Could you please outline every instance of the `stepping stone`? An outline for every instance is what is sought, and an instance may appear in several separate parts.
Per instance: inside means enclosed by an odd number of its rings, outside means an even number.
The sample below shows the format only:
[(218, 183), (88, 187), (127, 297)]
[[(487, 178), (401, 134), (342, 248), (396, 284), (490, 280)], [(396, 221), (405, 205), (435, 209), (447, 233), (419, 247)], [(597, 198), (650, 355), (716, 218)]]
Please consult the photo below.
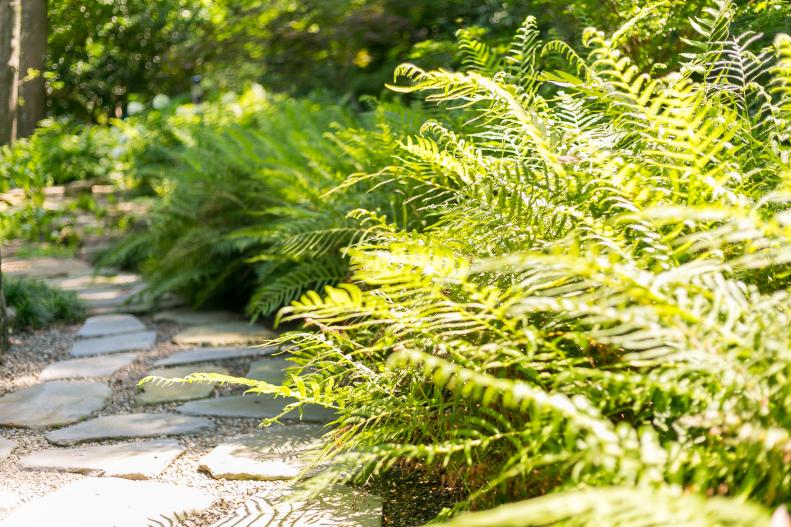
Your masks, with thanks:
[(228, 347), (206, 348), (198, 348), (176, 353), (168, 357), (159, 360), (154, 363), (155, 366), (166, 366), (186, 364), (201, 362), (220, 361), (228, 359), (267, 355), (277, 352), (279, 348), (275, 346), (267, 346), (263, 347)]
[(139, 480), (155, 477), (165, 470), (173, 461), (185, 451), (178, 441), (171, 439), (163, 439), (138, 442), (64, 449), (59, 448), (37, 451), (21, 459), (17, 465), (24, 470), (72, 472), (90, 476), (118, 477)]
[(39, 376), (40, 380), (45, 381), (58, 379), (108, 377), (123, 368), (133, 363), (136, 359), (138, 355), (133, 353), (119, 353), (119, 354), (99, 356), (59, 361), (51, 364), (44, 369)]
[(227, 322), (193, 326), (182, 331), (173, 337), (173, 342), (182, 345), (230, 346), (257, 344), (276, 337), (275, 333), (262, 326), (248, 323), (244, 321), (231, 321)]
[(125, 286), (131, 288), (142, 281), (141, 275), (127, 273), (122, 273), (109, 276), (96, 276), (92, 275), (62, 278), (49, 280), (49, 283), (63, 290), (73, 291), (98, 288), (105, 286)]
[(253, 497), (231, 515), (214, 523), (209, 527), (333, 527), (337, 526), (350, 527), (380, 527), (382, 519), (382, 499), (343, 485), (335, 485), (323, 491), (318, 497), (300, 501), (291, 499), (290, 494), (294, 492), (293, 488), (277, 488)]
[(234, 313), (226, 311), (195, 311), (187, 309), (177, 309), (173, 310), (168, 310), (160, 312), (154, 315), (154, 321), (161, 322), (170, 322), (188, 326), (197, 325), (204, 325), (228, 322), (231, 321), (238, 321), (240, 317)]
[(106, 399), (112, 394), (110, 388), (103, 383), (86, 381), (76, 382), (55, 381), (36, 385), (0, 397), (0, 425), (32, 428), (65, 425), (81, 420), (104, 407)]
[(129, 303), (134, 296), (140, 293), (145, 289), (146, 285), (140, 282), (133, 287), (115, 286), (107, 286), (94, 288), (84, 289), (77, 291), (78, 298), (92, 310), (97, 310), (118, 309)]
[(296, 425), (285, 426), (273, 425), (261, 431), (251, 434), (236, 437), (227, 442), (221, 443), (199, 461), (199, 469), (209, 473), (216, 479), (253, 480), (271, 480), (288, 479), (296, 477), (305, 465), (300, 456), (321, 446), (322, 425)]
[(132, 333), (78, 340), (74, 342), (71, 352), (72, 356), (78, 357), (111, 353), (116, 353), (130, 351), (143, 351), (151, 349), (156, 344), (156, 332), (152, 331), (146, 331), (147, 332)]
[(39, 279), (73, 276), (90, 275), (92, 272), (92, 268), (84, 262), (73, 258), (63, 258), (43, 257), (26, 259), (18, 258), (4, 258), (2, 262), (2, 273), (8, 276), (34, 278)]
[(214, 424), (207, 419), (173, 414), (149, 414), (137, 413), (99, 417), (78, 424), (50, 432), (45, 435), (47, 440), (57, 445), (71, 445), (86, 441), (95, 441), (107, 439), (126, 439), (130, 438), (188, 434), (214, 429)]
[(282, 357), (271, 357), (252, 362), (246, 376), (246, 378), (267, 382), (271, 384), (281, 384), (288, 378), (284, 372), (286, 368), (296, 365)]
[(43, 497), (29, 501), (12, 512), (2, 525), (8, 527), (56, 526), (61, 527), (125, 527), (172, 526), (180, 524), (180, 519), (205, 510), (212, 504), (213, 498), (201, 490), (149, 481), (134, 481), (112, 478), (86, 478), (67, 484), (56, 491)]
[(8, 457), (13, 451), (16, 448), (17, 444), (15, 441), (10, 440), (0, 437), (0, 461), (1, 461)]
[[(228, 417), (268, 418), (277, 417), (284, 407), (293, 402), (291, 399), (281, 398), (276, 399), (270, 395), (248, 395), (244, 396), (232, 396), (188, 402), (178, 407), (177, 412), (190, 415)], [(333, 420), (337, 417), (333, 411), (318, 405), (304, 405), (302, 409), (302, 421), (309, 421), (325, 423)], [(295, 410), (285, 416), (285, 420), (300, 420), (299, 411)]]
[(117, 314), (115, 315), (104, 315), (91, 317), (87, 319), (77, 333), (76, 337), (98, 337), (140, 332), (145, 331), (145, 326), (137, 317), (130, 315)]
[[(208, 397), (214, 389), (216, 383), (196, 383), (192, 384), (174, 383), (167, 384), (163, 383), (148, 382), (141, 387), (142, 391), (137, 396), (135, 401), (139, 404), (153, 404), (171, 401), (186, 401)], [(181, 378), (196, 372), (205, 373), (216, 373), (228, 375), (228, 370), (220, 366), (208, 365), (196, 365), (170, 368), (163, 368), (151, 370), (147, 375), (169, 378)]]

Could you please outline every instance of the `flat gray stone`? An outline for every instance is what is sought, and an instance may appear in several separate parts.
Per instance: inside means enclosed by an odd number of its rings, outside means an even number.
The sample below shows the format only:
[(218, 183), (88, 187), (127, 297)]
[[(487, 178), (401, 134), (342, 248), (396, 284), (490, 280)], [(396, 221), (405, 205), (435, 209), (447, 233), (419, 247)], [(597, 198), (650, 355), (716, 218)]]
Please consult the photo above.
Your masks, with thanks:
[(72, 356), (78, 357), (111, 353), (116, 353), (130, 351), (143, 351), (151, 349), (156, 344), (156, 332), (152, 331), (141, 332), (86, 339), (81, 339), (74, 342), (71, 352)]
[(278, 351), (277, 346), (267, 346), (263, 347), (216, 347), (198, 348), (176, 353), (154, 363), (155, 366), (167, 366), (196, 363), (201, 362), (220, 361), (230, 359), (268, 355)]
[(90, 275), (92, 272), (92, 268), (84, 262), (73, 258), (64, 258), (43, 257), (39, 258), (3, 258), (2, 265), (2, 274), (9, 276), (15, 276), (39, 279), (43, 279), (59, 277), (80, 276)]
[(54, 279), (50, 280), (49, 283), (61, 289), (71, 291), (94, 289), (109, 286), (123, 286), (131, 288), (142, 282), (141, 276), (136, 274), (120, 273), (109, 276), (97, 276), (93, 275), (70, 277)]
[(92, 476), (118, 477), (139, 480), (155, 477), (162, 472), (179, 456), (185, 451), (178, 441), (171, 439), (162, 439), (128, 443), (72, 448), (56, 448), (37, 451), (21, 459), (17, 465), (24, 470), (72, 472)]
[(153, 320), (159, 322), (170, 322), (188, 326), (213, 324), (239, 320), (240, 318), (237, 314), (226, 311), (195, 311), (188, 309), (174, 309), (160, 312), (155, 314)]
[[(162, 383), (148, 382), (141, 387), (141, 392), (137, 394), (136, 400), (137, 404), (153, 404), (172, 401), (186, 401), (208, 397), (214, 389), (215, 383), (186, 384), (180, 383)], [(220, 366), (212, 365), (196, 365), (167, 368), (152, 369), (147, 375), (169, 378), (181, 378), (196, 372), (205, 373), (216, 373), (228, 375), (228, 370)]]
[(147, 481), (134, 481), (112, 478), (86, 478), (68, 484), (56, 491), (43, 497), (32, 500), (14, 510), (2, 524), (3, 527), (29, 527), (40, 526), (77, 527), (138, 527), (171, 526), (180, 524), (179, 518), (187, 517), (206, 509), (212, 504), (213, 498), (207, 493), (197, 489)]
[(120, 353), (118, 354), (97, 356), (59, 361), (51, 364), (44, 369), (38, 377), (43, 381), (72, 378), (89, 378), (108, 377), (123, 368), (133, 363), (136, 359), (138, 355), (133, 353)]
[[(281, 398), (276, 399), (270, 395), (251, 395), (242, 396), (232, 396), (188, 402), (178, 407), (178, 412), (190, 415), (227, 417), (270, 418), (277, 416), (285, 406), (293, 402), (291, 399)], [(302, 421), (308, 421), (325, 423), (336, 419), (335, 412), (317, 405), (304, 405), (302, 409)], [(300, 420), (299, 411), (295, 410), (285, 416), (285, 420)]]
[(147, 286), (143, 283), (138, 283), (132, 287), (122, 286), (101, 286), (93, 288), (82, 289), (76, 291), (78, 297), (92, 312), (100, 312), (119, 311), (126, 306), (131, 304), (134, 297), (144, 291)]
[(294, 488), (277, 488), (264, 492), (253, 497), (231, 515), (213, 523), (211, 527), (380, 527), (382, 519), (382, 499), (343, 485), (335, 485), (326, 489), (317, 497), (302, 501), (289, 499)]
[(103, 315), (91, 317), (87, 319), (75, 336), (84, 338), (108, 336), (131, 333), (142, 332), (146, 329), (144, 324), (136, 317), (131, 315), (117, 314), (113, 315)]
[(173, 337), (173, 342), (180, 345), (228, 346), (234, 346), (254, 344), (258, 344), (276, 337), (275, 333), (262, 326), (241, 321), (232, 321), (220, 323), (192, 326), (180, 332)]
[(272, 384), (281, 384), (286, 380), (285, 369), (295, 364), (281, 357), (268, 357), (251, 363), (250, 367), (246, 375), (246, 378), (262, 381)]
[(13, 451), (16, 448), (17, 444), (15, 441), (10, 440), (0, 437), (0, 461), (8, 457)]
[(34, 428), (65, 425), (84, 419), (94, 412), (104, 407), (106, 399), (112, 394), (110, 388), (103, 383), (83, 381), (79, 382), (54, 381), (35, 385), (31, 387), (7, 394), (0, 398), (0, 425)]
[(274, 425), (255, 433), (236, 437), (220, 444), (199, 460), (199, 469), (209, 473), (216, 479), (253, 480), (271, 480), (290, 479), (296, 477), (305, 466), (301, 456), (321, 446), (322, 425), (294, 424), (288, 426)]
[(207, 419), (174, 414), (149, 414), (138, 413), (100, 417), (71, 426), (53, 431), (46, 434), (47, 440), (57, 445), (71, 445), (86, 441), (94, 441), (106, 439), (125, 439), (130, 438), (188, 434), (213, 429), (215, 425)]

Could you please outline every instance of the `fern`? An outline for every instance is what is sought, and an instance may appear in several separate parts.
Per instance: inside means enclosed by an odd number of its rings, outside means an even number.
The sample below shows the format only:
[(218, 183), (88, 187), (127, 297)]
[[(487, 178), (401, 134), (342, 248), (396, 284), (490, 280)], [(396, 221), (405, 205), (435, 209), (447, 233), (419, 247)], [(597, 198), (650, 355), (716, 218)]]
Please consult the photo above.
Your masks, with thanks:
[[(344, 383), (344, 389), (320, 398), (341, 408), (337, 429), (331, 436), (345, 469), (330, 470), (318, 483), (367, 477), (406, 457), (437, 465), (468, 494), (448, 515), (469, 506), (549, 495), (455, 520), (450, 525), (587, 525), (606, 524), (751, 525), (768, 520), (768, 509), (791, 499), (791, 480), (782, 467), (789, 448), (789, 367), (787, 265), (791, 259), (784, 193), (788, 171), (788, 145), (777, 139), (785, 132), (785, 37), (778, 37), (778, 59), (751, 50), (752, 35), (730, 35), (730, 3), (719, 2), (694, 24), (705, 34), (685, 71), (657, 77), (639, 70), (619, 48), (622, 32), (612, 37), (592, 30), (585, 35), (590, 52), (585, 58), (559, 43), (540, 44), (529, 19), (505, 59), (495, 61), (490, 50), (461, 34), (468, 70), (451, 72), (404, 65), (396, 70), (397, 91), (421, 94), (468, 117), (461, 126), (433, 121), (401, 142), (397, 165), (368, 177), (392, 183), (405, 179), (421, 190), (412, 201), (438, 220), (424, 232), (384, 229), (348, 249), (352, 282), (319, 294), (311, 291), (280, 313), (282, 320), (315, 326), (321, 336), (293, 335), (294, 359), (305, 367), (301, 382)], [(541, 63), (557, 51), (571, 60), (566, 70), (542, 70)]]
[[(492, 50), (460, 33), (469, 68), (461, 71), (427, 70), (408, 63), (397, 68), (395, 91), (422, 95), (445, 110), (416, 131), (385, 129), (381, 137), (391, 156), (369, 164), (321, 196), (342, 201), (360, 190), (401, 193), (396, 207), (332, 209), (321, 228), (311, 214), (283, 213), (275, 224), (264, 226), (257, 236), (274, 241), (275, 232), (293, 232), (259, 255), (266, 276), (274, 276), (273, 266), (306, 255), (324, 258), (338, 249), (349, 261), (349, 279), (305, 294), (278, 313), (278, 320), (305, 326), (277, 340), (296, 365), (284, 386), (227, 378), (255, 392), (292, 397), (291, 412), (304, 404), (321, 404), (339, 411), (320, 458), (330, 466), (313, 482), (314, 488), (339, 481), (361, 481), (408, 461), (436, 470), (462, 498), (439, 518), (446, 520), (466, 509), (515, 503), (451, 519), (449, 525), (758, 525), (791, 499), (791, 475), (786, 468), (791, 450), (791, 355), (789, 273), (791, 230), (789, 226), (788, 37), (779, 35), (773, 57), (752, 49), (753, 35), (733, 35), (729, 2), (717, 2), (693, 23), (702, 34), (686, 67), (660, 76), (637, 67), (624, 49), (635, 24), (642, 24), (649, 6), (613, 35), (586, 30), (587, 55), (558, 42), (541, 43), (532, 21), (528, 19), (505, 57), (494, 59)], [(336, 235), (352, 219), (361, 226), (356, 236)], [(344, 152), (367, 152), (359, 142), (351, 141)], [(185, 383), (211, 379), (192, 375)]]

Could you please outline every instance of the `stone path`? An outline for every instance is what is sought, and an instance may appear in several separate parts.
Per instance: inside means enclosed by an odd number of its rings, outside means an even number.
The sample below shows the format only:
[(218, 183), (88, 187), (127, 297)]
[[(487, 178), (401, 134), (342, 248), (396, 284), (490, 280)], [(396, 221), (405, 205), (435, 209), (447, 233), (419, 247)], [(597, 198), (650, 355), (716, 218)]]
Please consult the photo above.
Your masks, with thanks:
[[(209, 416), (242, 417), (262, 419), (277, 417), (292, 400), (268, 396), (246, 395), (238, 395), (188, 402), (178, 407), (178, 411), (188, 415)], [(321, 406), (313, 405), (302, 405), (301, 421), (328, 423), (334, 419), (334, 413)], [(288, 420), (300, 420), (299, 412), (294, 410), (282, 419)]]
[[(141, 391), (135, 400), (140, 404), (153, 404), (174, 401), (185, 401), (208, 397), (214, 390), (216, 383), (185, 384), (175, 383), (149, 382), (141, 387)], [(167, 378), (182, 378), (196, 372), (205, 373), (214, 373), (228, 375), (229, 371), (221, 366), (204, 364), (200, 365), (163, 368), (157, 368), (149, 371), (146, 375)]]
[(159, 414), (138, 413), (134, 414), (114, 415), (99, 417), (74, 425), (49, 432), (45, 436), (49, 442), (59, 445), (71, 445), (88, 441), (95, 441), (111, 439), (121, 439), (164, 436), (187, 434), (214, 428), (214, 424), (207, 419), (171, 414)]
[(81, 420), (103, 407), (111, 391), (104, 383), (84, 381), (76, 382), (54, 381), (33, 386), (0, 397), (0, 425), (7, 426), (39, 428), (69, 424)]
[(61, 379), (94, 378), (108, 377), (125, 367), (133, 363), (137, 358), (139, 354), (129, 353), (119, 354), (66, 360), (55, 362), (46, 367), (39, 376), (39, 379), (43, 381)]
[(152, 482), (137, 482), (114, 478), (88, 478), (68, 485), (49, 495), (19, 507), (2, 523), (2, 527), (22, 527), (45, 526), (72, 527), (138, 527), (177, 524), (178, 519), (208, 508), (213, 503), (210, 496), (198, 490)]
[(109, 353), (115, 353), (129, 351), (147, 350), (153, 347), (156, 341), (156, 332), (144, 331), (142, 332), (114, 335), (110, 335), (99, 337), (82, 339), (75, 341), (71, 353), (72, 356), (79, 357)]
[(111, 476), (138, 480), (149, 479), (159, 474), (185, 450), (177, 440), (152, 440), (147, 441), (65, 449), (57, 448), (37, 451), (19, 460), (19, 467), (28, 470), (53, 471), (66, 471), (95, 476)]
[(322, 427), (318, 425), (297, 424), (289, 426), (272, 426), (254, 433), (233, 438), (229, 441), (221, 443), (199, 461), (199, 469), (209, 473), (215, 478), (238, 479), (280, 480), (296, 477), (305, 466), (302, 458), (321, 446)]
[[(0, 395), (0, 426), (10, 427), (0, 438), (0, 479), (4, 465), (16, 474), (43, 474), (59, 481), (44, 492), (0, 481), (0, 527), (47, 525), (88, 527), (170, 525), (197, 527), (330, 525), (355, 527), (381, 525), (381, 501), (358, 490), (339, 486), (312, 500), (291, 502), (293, 480), (304, 472), (307, 456), (318, 448), (325, 424), (335, 419), (332, 411), (312, 405), (286, 415), (282, 424), (254, 432), (259, 419), (277, 416), (292, 400), (267, 396), (241, 395), (242, 390), (211, 384), (149, 384), (136, 388), (132, 384), (144, 376), (182, 377), (193, 372), (231, 374), (280, 384), (290, 363), (276, 355), (277, 347), (254, 346), (274, 336), (263, 325), (252, 325), (231, 313), (169, 309), (144, 320), (133, 315), (145, 304), (133, 296), (144, 286), (139, 276), (128, 274), (97, 275), (80, 259), (4, 259), (3, 271), (22, 276), (35, 276), (64, 289), (78, 292), (95, 314), (77, 330), (70, 348), (43, 364), (16, 388)], [(225, 489), (244, 484), (231, 495)]]
[(322, 493), (318, 498), (307, 500), (291, 501), (292, 490), (287, 487), (263, 496), (254, 497), (232, 515), (211, 525), (211, 527), (327, 527), (378, 527), (381, 523), (381, 512), (382, 504), (380, 499), (341, 485), (336, 486)]
[(272, 331), (262, 326), (250, 324), (244, 321), (228, 321), (224, 322), (192, 326), (180, 332), (173, 337), (173, 341), (177, 344), (186, 345), (211, 346), (238, 346), (253, 345), (272, 338), (276, 336)]

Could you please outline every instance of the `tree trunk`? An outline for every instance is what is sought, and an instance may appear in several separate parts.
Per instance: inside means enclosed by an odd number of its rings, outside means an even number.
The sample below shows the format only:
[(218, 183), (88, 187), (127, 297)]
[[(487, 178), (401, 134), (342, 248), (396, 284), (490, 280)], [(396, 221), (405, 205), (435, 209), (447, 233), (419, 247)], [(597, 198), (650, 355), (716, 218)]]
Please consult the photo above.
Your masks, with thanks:
[(21, 26), (21, 0), (0, 0), (0, 145), (12, 143), (16, 139), (19, 69), (19, 53)]
[[(19, 54), (21, 23), (21, 4), (19, 0), (0, 0), (0, 145), (13, 142), (16, 136), (17, 90), (19, 75)], [(0, 254), (0, 360), (1, 362), (9, 346), (8, 337), (8, 321), (5, 303), (5, 296), (2, 286), (2, 258)]]
[[(47, 20), (47, 0), (23, 0), (21, 12), (21, 38), (20, 61), (20, 76), (24, 79), (19, 86), (19, 99), (17, 137), (21, 138), (31, 136), (38, 123), (45, 117), (46, 107), (46, 94), (45, 81), (43, 75), (46, 65), (48, 25)], [(29, 75), (33, 69), (33, 76)]]
[[(7, 314), (5, 295), (3, 285), (3, 277), (1, 269), (0, 271), (0, 364), (2, 364), (10, 345), (9, 341), (8, 318), (8, 312)], [(0, 270), (2, 267), (2, 259), (1, 248), (0, 251)]]

